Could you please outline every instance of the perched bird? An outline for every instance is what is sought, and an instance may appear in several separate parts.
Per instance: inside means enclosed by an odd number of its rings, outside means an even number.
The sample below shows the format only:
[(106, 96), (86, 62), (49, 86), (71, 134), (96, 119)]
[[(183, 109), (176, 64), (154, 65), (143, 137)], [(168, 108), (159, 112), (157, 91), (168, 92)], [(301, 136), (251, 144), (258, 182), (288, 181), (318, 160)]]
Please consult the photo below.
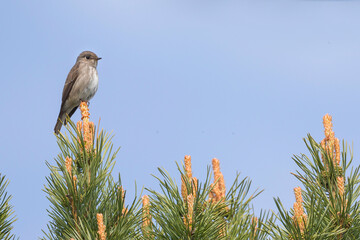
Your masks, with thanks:
[(61, 106), (59, 114), (54, 130), (57, 135), (61, 129), (63, 122), (66, 126), (66, 120), (67, 114), (70, 118), (79, 106), (81, 101), (88, 102), (95, 94), (98, 88), (98, 74), (96, 69), (99, 58), (96, 54), (90, 51), (83, 51), (78, 57), (75, 64), (70, 71), (68, 75), (63, 89)]

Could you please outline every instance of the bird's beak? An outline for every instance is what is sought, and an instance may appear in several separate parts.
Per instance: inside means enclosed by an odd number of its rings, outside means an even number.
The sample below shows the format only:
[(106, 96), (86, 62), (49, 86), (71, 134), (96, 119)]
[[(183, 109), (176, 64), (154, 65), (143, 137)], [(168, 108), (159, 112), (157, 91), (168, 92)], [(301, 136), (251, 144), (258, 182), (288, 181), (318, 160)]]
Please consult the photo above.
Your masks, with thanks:
[(97, 58), (97, 60), (101, 60), (103, 58), (99, 57), (101, 58)]

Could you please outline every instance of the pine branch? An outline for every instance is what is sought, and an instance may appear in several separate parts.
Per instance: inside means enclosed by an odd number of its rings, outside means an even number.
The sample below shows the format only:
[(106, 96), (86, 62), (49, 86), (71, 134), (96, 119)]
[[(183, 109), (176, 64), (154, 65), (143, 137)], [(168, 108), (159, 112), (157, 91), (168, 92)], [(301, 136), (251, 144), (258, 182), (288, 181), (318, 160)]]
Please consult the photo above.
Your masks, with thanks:
[(13, 208), (10, 204), (10, 199), (11, 201), (12, 196), (7, 193), (6, 189), (9, 183), (8, 180), (5, 180), (5, 176), (1, 176), (1, 173), (0, 175), (0, 239), (8, 240), (13, 239), (15, 239), (15, 235), (11, 234), (11, 230), (13, 229), (13, 224), (16, 220), (14, 216), (14, 213)]

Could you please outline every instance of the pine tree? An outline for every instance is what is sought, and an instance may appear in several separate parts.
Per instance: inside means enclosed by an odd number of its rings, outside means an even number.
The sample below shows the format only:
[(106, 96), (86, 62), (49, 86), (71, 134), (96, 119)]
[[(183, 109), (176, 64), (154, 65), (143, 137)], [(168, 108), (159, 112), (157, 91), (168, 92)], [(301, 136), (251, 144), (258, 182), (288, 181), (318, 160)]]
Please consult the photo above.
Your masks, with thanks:
[(302, 184), (303, 188), (297, 187), (294, 189), (296, 201), (293, 208), (289, 211), (284, 208), (279, 198), (274, 199), (279, 211), (277, 217), (281, 224), (280, 226), (272, 222), (267, 227), (271, 236), (275, 239), (335, 239), (347, 239), (351, 240), (356, 239), (360, 239), (360, 217), (359, 206), (360, 184), (360, 166), (354, 168), (350, 168), (353, 158), (352, 152), (347, 144), (343, 140), (342, 145), (343, 152), (340, 151), (340, 140), (336, 138), (332, 128), (332, 116), (325, 115), (323, 121), (325, 132), (325, 138), (318, 144), (309, 134), (304, 141), (311, 155), (311, 158), (303, 154), (292, 158), (301, 170), (293, 174)]
[(51, 220), (48, 226), (48, 231), (42, 239), (52, 239), (56, 240), (63, 239), (69, 240), (92, 239), (136, 239), (140, 238), (141, 213), (138, 209), (141, 203), (140, 199), (134, 198), (129, 206), (125, 204), (126, 193), (121, 184), (120, 175), (118, 181), (114, 180), (111, 174), (115, 163), (114, 159), (118, 150), (112, 152), (111, 136), (103, 131), (97, 132), (95, 137), (95, 128), (93, 123), (89, 121), (89, 114), (86, 103), (82, 103), (80, 107), (82, 114), (82, 122), (78, 122), (76, 126), (68, 119), (68, 136), (61, 133), (57, 136), (58, 145), (61, 152), (55, 160), (56, 166), (47, 163), (51, 173), (47, 180), (47, 185), (44, 189), (51, 204), (51, 210), (48, 210)]
[(147, 189), (150, 193), (150, 197), (144, 195), (143, 214), (144, 221), (142, 230), (145, 239), (182, 239), (186, 240), (195, 239), (265, 239), (266, 232), (263, 231), (263, 222), (266, 216), (262, 214), (259, 219), (255, 217), (251, 211), (250, 202), (261, 192), (256, 192), (249, 196), (248, 195), (251, 185), (251, 181), (247, 178), (240, 180), (238, 174), (228, 193), (226, 193), (224, 178), (220, 170), (220, 162), (215, 157), (212, 161), (214, 177), (214, 182), (210, 183), (210, 170), (208, 167), (207, 176), (203, 184), (197, 178), (192, 176), (191, 161), (190, 156), (185, 156), (183, 170), (178, 166), (181, 178), (181, 188), (179, 188), (175, 180), (163, 169), (159, 169), (161, 177), (157, 177), (162, 190), (162, 192), (157, 192), (151, 189)]

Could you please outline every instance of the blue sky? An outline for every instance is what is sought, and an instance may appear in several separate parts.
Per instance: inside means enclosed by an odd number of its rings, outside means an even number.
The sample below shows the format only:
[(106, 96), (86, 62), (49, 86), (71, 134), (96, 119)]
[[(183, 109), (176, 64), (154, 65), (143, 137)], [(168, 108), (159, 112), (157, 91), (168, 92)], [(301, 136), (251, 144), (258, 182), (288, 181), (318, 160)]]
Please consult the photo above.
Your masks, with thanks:
[[(228, 187), (238, 172), (253, 179), (253, 187), (265, 190), (254, 203), (255, 209), (275, 209), (273, 197), (280, 197), (288, 209), (294, 201), (292, 189), (299, 183), (289, 174), (297, 169), (291, 158), (293, 154), (307, 153), (302, 139), (309, 132), (319, 141), (323, 138), (322, 116), (327, 113), (333, 116), (334, 130), (337, 137), (354, 144), (354, 166), (359, 165), (360, 138), (359, 119), (360, 60), (359, 1), (181, 1), (60, 1), (5, 1), (0, 8), (1, 36), (0, 40), (2, 81), (0, 104), (2, 133), (0, 139), (0, 171), (11, 181), (7, 191), (13, 195), (12, 203), (18, 219), (13, 232), (23, 239), (34, 239), (41, 236), (49, 219), (46, 212), (49, 202), (42, 190), (49, 174), (45, 161), (52, 163), (59, 152), (53, 130), (60, 105), (62, 90), (67, 74), (81, 51), (90, 49), (103, 58), (98, 65), (100, 88), (90, 104), (91, 117), (96, 123), (101, 116), (101, 127), (114, 133), (114, 145), (120, 148), (114, 174), (120, 173), (129, 197), (134, 196), (134, 184), (157, 189), (157, 184), (151, 174), (157, 174), (157, 167), (163, 167), (179, 180), (175, 161), (181, 161), (185, 155), (192, 155), (193, 175), (203, 179), (213, 156), (220, 159), (222, 172)], [(71, 118), (76, 122), (80, 117), (78, 112)]]

